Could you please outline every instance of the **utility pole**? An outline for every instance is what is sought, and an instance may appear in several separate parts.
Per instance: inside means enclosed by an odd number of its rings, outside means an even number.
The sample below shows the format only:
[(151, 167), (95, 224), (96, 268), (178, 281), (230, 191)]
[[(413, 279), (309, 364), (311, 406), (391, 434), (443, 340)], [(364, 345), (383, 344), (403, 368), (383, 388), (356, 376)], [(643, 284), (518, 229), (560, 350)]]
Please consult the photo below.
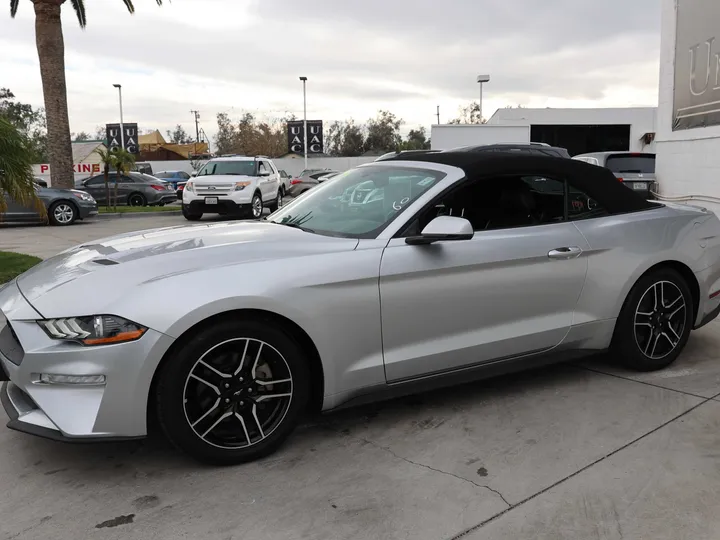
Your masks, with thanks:
[(437, 122), (439, 126), (440, 124), (440, 107), (438, 104), (437, 109)]
[(190, 112), (194, 115), (195, 124), (196, 128), (196, 143), (199, 143), (199, 117), (200, 119), (199, 111), (195, 110), (191, 110)]

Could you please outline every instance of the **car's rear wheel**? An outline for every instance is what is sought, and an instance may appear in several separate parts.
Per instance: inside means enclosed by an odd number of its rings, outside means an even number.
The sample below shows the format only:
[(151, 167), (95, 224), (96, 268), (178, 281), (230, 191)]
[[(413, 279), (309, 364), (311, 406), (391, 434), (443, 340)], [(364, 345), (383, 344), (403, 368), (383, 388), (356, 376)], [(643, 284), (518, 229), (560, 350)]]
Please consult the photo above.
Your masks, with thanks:
[(190, 221), (197, 221), (201, 219), (203, 215), (202, 213), (192, 213), (184, 203), (182, 206), (182, 213), (185, 218)]
[(258, 193), (254, 193), (251, 203), (251, 214), (254, 219), (260, 219), (262, 215), (263, 211), (263, 204), (261, 195)]
[(274, 202), (273, 203), (268, 205), (269, 211), (274, 212), (281, 208), (283, 203), (283, 195), (281, 190), (278, 190), (277, 196)]
[(71, 203), (66, 201), (60, 201), (52, 204), (48, 211), (48, 219), (51, 224), (57, 226), (65, 226), (70, 225), (76, 221), (78, 216), (78, 213), (75, 206)]
[(692, 328), (694, 309), (692, 294), (686, 281), (679, 273), (671, 268), (662, 268), (643, 276), (635, 285), (628, 296), (617, 321), (611, 352), (615, 353), (626, 367), (640, 371), (651, 371), (661, 369), (673, 363), (685, 347)]
[(274, 452), (292, 432), (308, 400), (309, 375), (306, 360), (299, 346), (280, 329), (256, 321), (234, 320), (209, 326), (185, 343), (163, 367), (158, 376), (157, 395), (158, 417), (168, 438), (179, 448), (200, 461), (218, 465), (229, 465), (254, 460)]
[(139, 193), (132, 193), (128, 198), (128, 206), (147, 206), (147, 200), (143, 194)]

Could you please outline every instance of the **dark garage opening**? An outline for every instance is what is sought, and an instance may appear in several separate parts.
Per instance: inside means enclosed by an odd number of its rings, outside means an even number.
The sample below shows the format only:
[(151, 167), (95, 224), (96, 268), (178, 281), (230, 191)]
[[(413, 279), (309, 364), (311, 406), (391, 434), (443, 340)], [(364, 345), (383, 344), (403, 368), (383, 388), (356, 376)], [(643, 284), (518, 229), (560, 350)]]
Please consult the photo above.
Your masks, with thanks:
[(590, 152), (609, 151), (628, 151), (630, 147), (630, 125), (531, 125), (531, 141), (546, 143), (550, 145), (566, 148), (571, 156)]

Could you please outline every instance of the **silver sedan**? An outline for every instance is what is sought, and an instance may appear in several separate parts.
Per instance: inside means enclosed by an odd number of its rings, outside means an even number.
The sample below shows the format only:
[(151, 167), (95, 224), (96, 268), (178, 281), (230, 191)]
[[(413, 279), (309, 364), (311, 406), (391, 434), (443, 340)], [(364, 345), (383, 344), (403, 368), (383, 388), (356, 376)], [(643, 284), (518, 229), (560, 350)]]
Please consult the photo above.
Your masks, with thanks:
[(322, 411), (607, 351), (631, 369), (660, 370), (677, 359), (693, 330), (715, 318), (720, 310), (720, 221), (705, 209), (648, 202), (616, 180), (610, 171), (581, 162), (548, 157), (442, 152), (368, 164), (339, 175), (261, 221), (173, 227), (126, 234), (77, 246), (41, 263), (0, 290), (0, 308), (7, 320), (0, 334), (0, 365), (6, 381), (0, 393), (12, 429), (64, 441), (88, 441), (145, 437), (148, 416), (155, 413), (169, 439), (195, 458), (220, 465), (257, 459), (276, 450), (307, 411)]

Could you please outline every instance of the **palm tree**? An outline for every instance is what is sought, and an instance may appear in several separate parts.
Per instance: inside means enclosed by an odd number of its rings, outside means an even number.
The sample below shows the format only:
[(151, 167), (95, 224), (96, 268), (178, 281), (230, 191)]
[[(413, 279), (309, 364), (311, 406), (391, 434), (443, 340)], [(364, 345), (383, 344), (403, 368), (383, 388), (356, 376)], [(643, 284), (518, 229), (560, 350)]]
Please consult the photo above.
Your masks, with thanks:
[(114, 206), (115, 211), (117, 210), (118, 190), (118, 184), (122, 175), (128, 173), (132, 168), (135, 163), (135, 156), (125, 149), (117, 147), (112, 150), (112, 152), (114, 159), (114, 164), (117, 174), (115, 181)]
[(13, 125), (4, 118), (0, 116), (0, 214), (7, 208), (8, 198), (24, 206), (34, 206), (43, 216), (45, 213), (44, 205), (37, 196), (32, 169), (32, 153), (23, 137)]
[[(39, 60), (47, 121), (49, 159), (51, 168), (51, 185), (55, 187), (74, 188), (74, 181), (72, 150), (69, 125), (64, 56), (64, 43), (61, 20), (61, 6), (67, 0), (32, 0), (34, 6), (36, 42)], [(87, 23), (84, 0), (69, 0), (76, 13), (81, 27), (85, 27)], [(11, 18), (16, 15), (20, 0), (10, 0), (10, 8)], [(132, 0), (122, 0), (131, 14), (135, 12)], [(162, 5), (162, 0), (156, 0), (158, 5)]]
[(102, 146), (96, 149), (95, 153), (99, 155), (101, 164), (103, 165), (103, 169), (105, 186), (105, 195), (106, 207), (109, 211), (110, 205), (109, 174), (111, 169), (115, 167), (116, 162), (115, 153)]

